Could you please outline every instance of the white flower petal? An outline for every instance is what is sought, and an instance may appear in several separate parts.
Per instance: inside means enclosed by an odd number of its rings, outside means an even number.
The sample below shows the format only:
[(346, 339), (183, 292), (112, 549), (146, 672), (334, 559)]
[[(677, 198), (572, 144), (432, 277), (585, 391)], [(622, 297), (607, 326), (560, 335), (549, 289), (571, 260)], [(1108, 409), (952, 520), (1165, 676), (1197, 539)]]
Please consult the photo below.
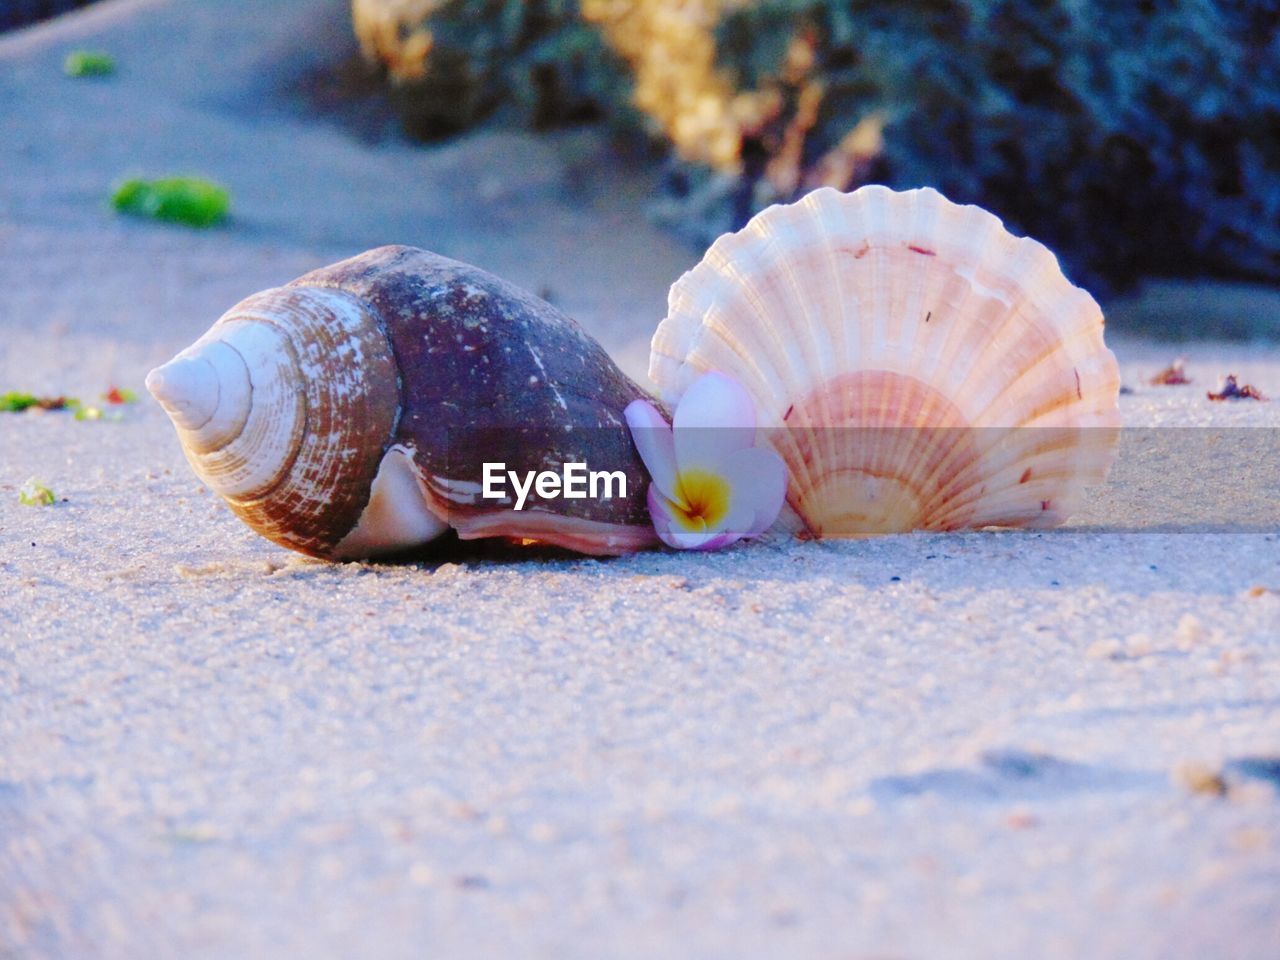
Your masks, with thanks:
[(624, 413), (634, 444), (652, 479), (654, 485), (667, 499), (683, 504), (677, 477), (677, 465), (674, 441), (672, 430), (659, 410), (650, 402), (638, 399), (629, 404)]
[(742, 538), (741, 534), (723, 530), (720, 534), (709, 534), (707, 539), (691, 548), (702, 551), (709, 551), (721, 549), (736, 543)]
[(767, 448), (750, 448), (735, 452), (726, 459), (721, 468), (731, 485), (733, 525), (727, 527), (745, 536), (757, 536), (774, 523), (784, 502), (787, 485), (787, 474), (785, 464), (776, 452)]
[(648, 505), (656, 534), (663, 543), (675, 549), (690, 550), (703, 550), (716, 549), (738, 540), (741, 535), (723, 531), (698, 530), (694, 531), (684, 529), (681, 520), (683, 513), (678, 506), (664, 497), (651, 484), (648, 495)]
[(714, 532), (728, 532), (734, 534), (736, 539), (746, 534), (752, 527), (755, 521), (756, 508), (754, 501), (750, 498), (751, 490), (742, 490), (735, 474), (729, 474), (727, 470), (729, 487), (729, 509), (724, 518), (714, 528)]
[(742, 449), (751, 447), (755, 440), (756, 424), (754, 405), (749, 394), (733, 379), (715, 372), (708, 372), (694, 381), (679, 402), (673, 417), (675, 456), (679, 469), (715, 469), (730, 454)]

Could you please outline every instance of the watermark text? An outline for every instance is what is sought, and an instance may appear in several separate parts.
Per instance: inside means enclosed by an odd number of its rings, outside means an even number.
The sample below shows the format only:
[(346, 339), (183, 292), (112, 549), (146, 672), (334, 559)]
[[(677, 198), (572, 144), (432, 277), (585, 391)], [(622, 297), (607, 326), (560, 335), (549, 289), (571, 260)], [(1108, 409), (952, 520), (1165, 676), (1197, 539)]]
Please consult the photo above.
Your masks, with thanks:
[(522, 476), (516, 471), (508, 471), (504, 462), (485, 462), (483, 466), (482, 499), (506, 501), (512, 499), (507, 490), (508, 481), (515, 495), (514, 510), (523, 510), (531, 491), (541, 499), (610, 499), (627, 496), (627, 478), (623, 471), (590, 471), (585, 463), (572, 462), (563, 464), (561, 471), (528, 471)]

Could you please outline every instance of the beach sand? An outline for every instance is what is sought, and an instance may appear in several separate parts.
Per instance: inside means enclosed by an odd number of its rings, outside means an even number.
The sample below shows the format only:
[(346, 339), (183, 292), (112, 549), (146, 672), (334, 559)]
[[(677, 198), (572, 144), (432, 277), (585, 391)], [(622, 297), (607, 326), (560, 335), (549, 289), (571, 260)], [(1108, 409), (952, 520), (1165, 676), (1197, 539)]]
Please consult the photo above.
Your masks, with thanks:
[[(1275, 958), (1280, 927), (1280, 476), (1247, 451), (1275, 452), (1280, 403), (1209, 404), (1203, 392), (1229, 371), (1280, 397), (1280, 349), (1261, 343), (1165, 344), (1122, 335), (1109, 337), (1123, 365), (1126, 443), (1110, 484), (1067, 529), (801, 543), (777, 535), (713, 555), (653, 553), (611, 561), (490, 550), (410, 565), (326, 564), (293, 555), (255, 536), (193, 477), (164, 414), (146, 399), (114, 421), (80, 422), (63, 413), (0, 415), (0, 958), (415, 957)], [(111, 384), (132, 388), (242, 296), (379, 243), (407, 242), (470, 261), (553, 298), (642, 378), (649, 335), (664, 311), (666, 287), (700, 256), (644, 220), (652, 175), (607, 176), (619, 161), (594, 130), (538, 136), (492, 127), (431, 148), (400, 142), (370, 104), (338, 104), (364, 127), (316, 117), (306, 78), (350, 49), (343, 2), (220, 3), (115, 0), (0, 40), (0, 387), (94, 398)], [(212, 176), (233, 191), (233, 222), (206, 233), (120, 218), (105, 203), (118, 177), (182, 172)], [(1213, 288), (1166, 288), (1116, 313), (1202, 315)], [(73, 47), (105, 48), (120, 60), (117, 78), (74, 81), (61, 74), (62, 57)], [(1256, 329), (1280, 329), (1274, 294), (1231, 289)], [(1179, 353), (1188, 356), (1191, 387), (1149, 387), (1145, 379)], [(33, 475), (57, 492), (54, 507), (19, 507), (16, 489)]]

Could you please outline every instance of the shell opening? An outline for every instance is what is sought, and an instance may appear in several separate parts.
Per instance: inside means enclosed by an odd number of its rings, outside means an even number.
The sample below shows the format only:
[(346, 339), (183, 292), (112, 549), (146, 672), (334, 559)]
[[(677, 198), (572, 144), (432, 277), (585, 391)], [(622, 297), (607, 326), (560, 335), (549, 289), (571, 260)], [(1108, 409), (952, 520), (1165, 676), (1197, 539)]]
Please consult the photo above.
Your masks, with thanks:
[(423, 493), (421, 480), (414, 464), (413, 451), (398, 445), (391, 447), (384, 456), (372, 485), (370, 497), (355, 528), (333, 548), (333, 557), (340, 559), (353, 559), (377, 556), (417, 547), (430, 542), (449, 529), (449, 524), (432, 512), (430, 500)]

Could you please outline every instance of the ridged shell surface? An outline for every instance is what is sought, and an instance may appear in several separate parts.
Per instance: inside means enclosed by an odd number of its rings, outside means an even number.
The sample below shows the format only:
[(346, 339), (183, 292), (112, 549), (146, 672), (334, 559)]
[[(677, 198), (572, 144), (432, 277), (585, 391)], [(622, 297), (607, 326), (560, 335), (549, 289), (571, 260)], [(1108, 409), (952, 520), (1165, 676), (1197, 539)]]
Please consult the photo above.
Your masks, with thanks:
[(184, 452), (195, 473), (244, 521), (267, 538), (304, 553), (326, 556), (358, 520), (395, 422), (399, 396), (396, 370), (385, 330), (370, 318), (365, 302), (341, 290), (287, 287), (255, 294), (233, 307), (198, 341), (148, 377), (147, 387), (160, 399), (177, 428)]
[(1117, 363), (1103, 341), (1103, 316), (1095, 300), (1064, 277), (1052, 252), (1034, 240), (1013, 236), (989, 211), (952, 203), (931, 188), (899, 192), (872, 185), (849, 194), (822, 188), (791, 205), (768, 207), (740, 231), (720, 237), (697, 266), (672, 285), (667, 315), (653, 338), (649, 373), (664, 400), (674, 405), (697, 376), (710, 369), (736, 377), (754, 397), (763, 437), (782, 455), (789, 469), (788, 502), (811, 533), (820, 536), (991, 526), (1051, 526), (1067, 518), (1088, 486), (1103, 482), (1113, 457), (1119, 421)]
[[(585, 553), (607, 555), (631, 552), (656, 543), (643, 495), (649, 480), (622, 418), (628, 402), (646, 396), (575, 321), (547, 302), (479, 268), (411, 247), (386, 246), (300, 277), (290, 287), (339, 290), (361, 300), (387, 336), (401, 387), (393, 442), (411, 453), (429, 510), (466, 539), (495, 536), (554, 544)], [(480, 497), (485, 462), (500, 462), (518, 473), (559, 469), (564, 463), (586, 463), (591, 470), (622, 471), (628, 478), (627, 495), (603, 499), (543, 498), (531, 492), (527, 506), (519, 511)]]
[[(389, 245), (307, 274), (282, 287), (255, 294), (230, 309), (199, 341), (150, 374), (146, 383), (176, 426), (184, 452), (196, 473), (252, 528), (280, 544), (314, 556), (348, 559), (391, 553), (421, 545), (452, 527), (462, 539), (496, 537), (552, 544), (590, 554), (624, 554), (656, 543), (645, 505), (646, 473), (622, 418), (628, 403), (645, 395), (574, 321), (551, 305), (482, 270), (415, 248)], [(626, 494), (575, 499), (530, 493), (520, 509), (508, 491), (503, 498), (483, 497), (486, 462), (522, 476), (581, 462), (591, 470), (625, 475)]]

